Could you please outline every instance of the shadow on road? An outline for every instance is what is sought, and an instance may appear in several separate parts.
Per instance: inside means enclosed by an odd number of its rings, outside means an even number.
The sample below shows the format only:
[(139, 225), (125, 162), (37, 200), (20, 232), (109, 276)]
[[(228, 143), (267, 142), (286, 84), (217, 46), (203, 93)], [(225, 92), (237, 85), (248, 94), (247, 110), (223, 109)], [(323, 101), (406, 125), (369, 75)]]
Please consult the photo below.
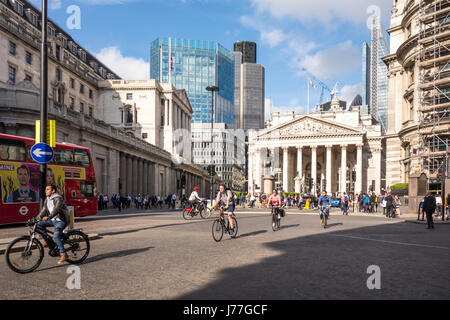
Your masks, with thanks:
[(262, 234), (267, 233), (267, 230), (260, 230), (262, 231), (257, 231), (253, 232), (240, 235), (239, 234), (237, 238), (242, 238), (254, 236)]
[(326, 229), (331, 228), (338, 226), (341, 226), (345, 224), (341, 223), (328, 223), (326, 227), (328, 228)]
[(300, 226), (300, 224), (296, 224), (292, 225), (288, 225), (284, 226), (282, 225), (280, 226), (280, 230), (291, 228), (295, 228)]
[[(326, 229), (322, 233), (317, 225), (319, 233), (263, 244), (271, 253), (253, 263), (245, 264), (235, 267), (222, 269), (214, 280), (206, 284), (201, 288), (175, 298), (179, 300), (202, 300), (214, 297), (226, 300), (261, 300), (281, 299), (285, 300), (316, 299), (450, 299), (450, 278), (442, 275), (447, 274), (450, 263), (450, 240), (446, 228), (438, 228), (433, 231), (426, 230), (423, 225), (415, 225), (404, 223), (397, 223), (334, 231)], [(381, 270), (381, 290), (368, 290), (367, 283), (369, 277), (368, 268), (374, 265), (379, 266)], [(262, 230), (244, 235), (233, 240), (239, 242), (240, 238), (266, 232)]]
[(139, 213), (141, 214), (135, 213), (131, 213), (129, 214), (124, 214), (126, 215), (120, 214), (102, 215), (86, 217), (79, 217), (75, 219), (75, 222), (86, 222), (90, 221), (107, 220), (125, 219), (135, 217), (148, 217), (163, 216), (168, 214), (155, 213), (157, 214), (147, 213)]

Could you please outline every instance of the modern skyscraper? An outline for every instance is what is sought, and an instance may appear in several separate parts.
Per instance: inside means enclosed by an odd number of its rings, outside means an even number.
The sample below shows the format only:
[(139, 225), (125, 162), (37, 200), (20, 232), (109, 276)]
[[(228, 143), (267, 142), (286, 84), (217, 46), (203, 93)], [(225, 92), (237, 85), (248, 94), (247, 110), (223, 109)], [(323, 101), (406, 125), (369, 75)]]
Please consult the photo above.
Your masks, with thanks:
[(382, 127), (386, 130), (387, 126), (388, 98), (388, 88), (387, 67), (382, 59), (389, 54), (386, 37), (381, 25), (381, 20), (379, 16), (372, 17), (370, 60), (370, 72), (371, 70), (370, 85), (371, 89), (370, 94), (370, 111), (374, 118), (381, 123)]
[(370, 72), (371, 68), (370, 59), (371, 55), (370, 54), (370, 47), (368, 43), (365, 42), (363, 43), (362, 58), (362, 105), (363, 109), (367, 110), (367, 114), (369, 110), (366, 109), (366, 106), (370, 105), (370, 101), (371, 83), (370, 78), (371, 74)]
[[(265, 103), (265, 69), (262, 65), (251, 62), (245, 62), (244, 54), (240, 51), (234, 51), (235, 61), (235, 107), (234, 111), (235, 117), (235, 128), (238, 128), (246, 130), (253, 129), (264, 129)], [(252, 44), (251, 42), (235, 43), (235, 49), (245, 47), (245, 44)], [(256, 59), (256, 50), (252, 53)], [(255, 49), (257, 45), (253, 43)]]
[(194, 111), (192, 122), (197, 123), (211, 123), (211, 93), (205, 89), (209, 86), (218, 86), (221, 90), (215, 94), (215, 110), (214, 123), (234, 124), (234, 58), (233, 53), (229, 51), (216, 42), (210, 41), (192, 40), (173, 38), (158, 38), (151, 43), (150, 70), (150, 77), (161, 82), (170, 82), (178, 89), (185, 89), (187, 93)]
[(234, 43), (234, 51), (237, 52), (241, 52), (242, 54), (242, 63), (256, 63), (257, 61), (257, 46), (255, 42), (245, 41), (241, 42), (238, 42)]

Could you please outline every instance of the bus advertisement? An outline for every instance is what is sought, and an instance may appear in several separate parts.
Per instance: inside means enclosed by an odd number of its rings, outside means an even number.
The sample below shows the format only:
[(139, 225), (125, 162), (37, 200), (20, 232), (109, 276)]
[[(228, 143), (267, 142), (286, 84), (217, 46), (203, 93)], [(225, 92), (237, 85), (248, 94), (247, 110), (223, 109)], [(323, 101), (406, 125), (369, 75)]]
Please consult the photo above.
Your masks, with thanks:
[[(30, 155), (30, 150), (34, 143), (33, 139), (0, 134), (0, 224), (22, 223), (38, 215), (40, 198), (39, 190), (40, 186), (40, 165), (33, 160)], [(95, 174), (89, 150), (80, 146), (58, 143), (54, 149), (55, 155), (47, 167), (46, 183), (56, 185), (59, 193), (63, 195), (68, 206), (73, 206), (75, 210), (75, 216), (79, 217), (97, 214), (97, 203), (95, 185)]]

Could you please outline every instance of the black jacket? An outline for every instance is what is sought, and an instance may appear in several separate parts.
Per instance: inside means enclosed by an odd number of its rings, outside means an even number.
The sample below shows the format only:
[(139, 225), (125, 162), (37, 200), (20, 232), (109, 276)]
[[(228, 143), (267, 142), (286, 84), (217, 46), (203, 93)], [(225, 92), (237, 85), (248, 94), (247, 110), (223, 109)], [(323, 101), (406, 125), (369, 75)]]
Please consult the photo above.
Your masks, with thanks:
[(436, 200), (434, 196), (433, 195), (429, 195), (431, 196), (426, 197), (423, 204), (423, 211), (427, 213), (434, 213), (434, 212), (436, 208)]

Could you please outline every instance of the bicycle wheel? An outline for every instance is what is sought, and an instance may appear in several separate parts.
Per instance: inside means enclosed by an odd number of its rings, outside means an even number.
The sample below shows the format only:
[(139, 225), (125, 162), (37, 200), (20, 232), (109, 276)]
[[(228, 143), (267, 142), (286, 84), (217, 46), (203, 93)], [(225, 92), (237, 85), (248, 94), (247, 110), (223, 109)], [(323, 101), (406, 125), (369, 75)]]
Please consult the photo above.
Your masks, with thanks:
[(206, 207), (200, 212), (200, 214), (203, 219), (207, 219), (211, 216), (211, 212), (210, 208)]
[(233, 235), (230, 237), (235, 238), (236, 238), (238, 233), (238, 224), (236, 219), (234, 216), (232, 217), (234, 224), (234, 229), (231, 231), (233, 231)]
[(213, 238), (216, 242), (220, 242), (222, 240), (224, 231), (224, 227), (221, 222), (220, 219), (218, 219), (214, 221), (212, 227), (212, 234)]
[(80, 264), (88, 257), (90, 250), (90, 244), (88, 236), (82, 232), (77, 230), (69, 231), (64, 238), (63, 242), (65, 251), (68, 257), (67, 258), (68, 263), (73, 264)]
[(323, 227), (324, 229), (328, 226), (327, 225), (328, 216), (326, 212), (324, 214)]
[(280, 228), (281, 222), (281, 217), (278, 218), (277, 216), (277, 230), (281, 229)]
[(276, 222), (277, 219), (275, 214), (272, 214), (272, 229), (274, 232), (277, 231), (278, 225), (277, 220)]
[(192, 209), (188, 208), (187, 208), (183, 211), (182, 215), (185, 220), (192, 220), (193, 218)]
[(44, 257), (44, 249), (40, 241), (35, 238), (32, 243), (30, 248), (27, 250), (30, 240), (30, 236), (23, 236), (14, 240), (8, 247), (5, 253), (5, 256), (8, 267), (15, 272), (22, 274), (28, 273), (32, 272), (39, 267)]

